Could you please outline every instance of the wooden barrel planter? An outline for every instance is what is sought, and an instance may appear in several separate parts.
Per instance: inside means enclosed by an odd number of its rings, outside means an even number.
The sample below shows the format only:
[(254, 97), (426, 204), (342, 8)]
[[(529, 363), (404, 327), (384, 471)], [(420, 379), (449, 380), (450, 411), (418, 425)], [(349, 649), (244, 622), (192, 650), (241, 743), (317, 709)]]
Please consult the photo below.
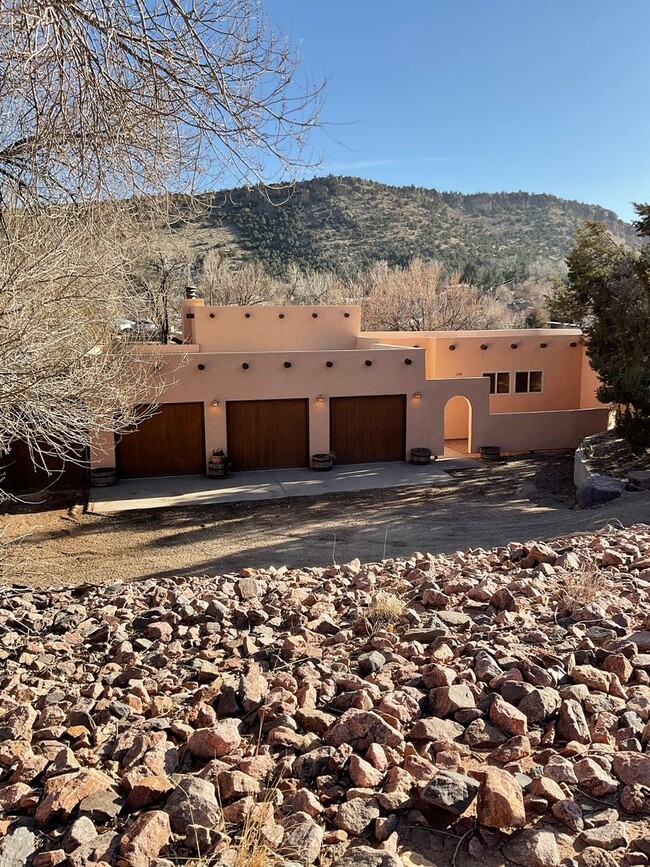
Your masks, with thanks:
[(430, 464), (432, 453), (430, 449), (421, 447), (416, 448), (412, 448), (411, 451), (410, 463), (420, 465), (426, 465)]
[(334, 455), (330, 453), (319, 453), (312, 455), (312, 468), (316, 471), (331, 471), (334, 463)]
[(92, 487), (97, 487), (111, 486), (117, 484), (117, 473), (115, 467), (103, 467), (99, 468), (90, 469), (90, 481)]
[(231, 467), (231, 460), (220, 450), (216, 450), (209, 459), (208, 464), (208, 477), (216, 479), (225, 479), (230, 477)]
[(213, 465), (209, 464), (208, 469), (208, 477), (216, 479), (225, 479), (230, 477), (230, 467), (229, 463), (225, 463), (220, 465)]
[(501, 454), (499, 446), (480, 446), (480, 452), (481, 460), (488, 462), (501, 462)]

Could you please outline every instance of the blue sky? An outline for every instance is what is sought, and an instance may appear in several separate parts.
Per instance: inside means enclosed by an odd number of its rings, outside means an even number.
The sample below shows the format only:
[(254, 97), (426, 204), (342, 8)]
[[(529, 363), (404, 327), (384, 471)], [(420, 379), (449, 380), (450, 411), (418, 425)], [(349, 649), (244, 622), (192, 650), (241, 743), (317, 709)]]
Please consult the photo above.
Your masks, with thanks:
[(650, 0), (401, 0), (265, 0), (268, 16), (290, 35), (306, 66), (315, 77), (329, 76), (323, 115), (327, 127), (313, 138), (315, 148), (325, 161), (317, 174), (355, 175), (397, 185), (408, 184), (465, 192), (522, 190), (547, 193), (609, 207), (625, 219), (633, 218), (632, 201), (650, 201)]

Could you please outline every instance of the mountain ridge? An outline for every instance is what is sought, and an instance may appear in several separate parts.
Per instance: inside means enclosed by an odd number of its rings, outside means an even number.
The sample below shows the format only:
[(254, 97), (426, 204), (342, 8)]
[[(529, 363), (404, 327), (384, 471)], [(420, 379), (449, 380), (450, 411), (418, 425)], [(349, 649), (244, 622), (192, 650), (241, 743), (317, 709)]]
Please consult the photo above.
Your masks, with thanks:
[[(331, 175), (298, 182), (289, 189), (263, 191), (244, 187), (202, 194), (199, 198), (202, 207), (197, 214), (181, 214), (173, 229), (182, 233), (202, 232), (196, 250), (216, 249), (228, 257), (258, 259), (269, 272), (279, 277), (294, 265), (302, 270), (329, 271), (341, 276), (360, 272), (382, 258), (393, 265), (406, 265), (413, 257), (439, 261), (447, 270), (460, 272), (464, 278), (486, 287), (510, 280), (522, 280), (541, 271), (546, 274), (563, 273), (564, 260), (574, 243), (576, 231), (583, 220), (603, 221), (614, 236), (632, 248), (640, 245), (633, 226), (602, 206), (563, 199), (547, 193), (507, 192), (465, 194), (413, 186), (392, 186), (359, 178)], [(211, 238), (210, 231), (222, 233)]]

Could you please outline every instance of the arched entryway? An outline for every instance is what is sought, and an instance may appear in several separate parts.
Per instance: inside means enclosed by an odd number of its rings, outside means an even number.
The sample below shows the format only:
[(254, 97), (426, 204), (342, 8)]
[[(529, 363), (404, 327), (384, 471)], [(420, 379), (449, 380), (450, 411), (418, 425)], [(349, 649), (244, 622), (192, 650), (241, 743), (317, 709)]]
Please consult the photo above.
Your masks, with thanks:
[(470, 401), (462, 395), (457, 395), (447, 401), (444, 411), (444, 428), (445, 450), (465, 454), (471, 453), (472, 448), (471, 437), (472, 415), (472, 407)]

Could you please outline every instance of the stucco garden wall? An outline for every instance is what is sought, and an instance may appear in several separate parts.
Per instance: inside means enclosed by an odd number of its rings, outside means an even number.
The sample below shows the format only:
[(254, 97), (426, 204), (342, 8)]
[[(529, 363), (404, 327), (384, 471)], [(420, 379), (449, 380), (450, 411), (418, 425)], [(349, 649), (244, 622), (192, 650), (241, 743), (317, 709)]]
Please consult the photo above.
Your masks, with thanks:
[(489, 441), (484, 445), (499, 445), (503, 451), (526, 451), (552, 449), (576, 449), (585, 436), (607, 429), (609, 408), (602, 407), (597, 409), (582, 409), (535, 413), (511, 413), (490, 415), (487, 427), (487, 434)]

